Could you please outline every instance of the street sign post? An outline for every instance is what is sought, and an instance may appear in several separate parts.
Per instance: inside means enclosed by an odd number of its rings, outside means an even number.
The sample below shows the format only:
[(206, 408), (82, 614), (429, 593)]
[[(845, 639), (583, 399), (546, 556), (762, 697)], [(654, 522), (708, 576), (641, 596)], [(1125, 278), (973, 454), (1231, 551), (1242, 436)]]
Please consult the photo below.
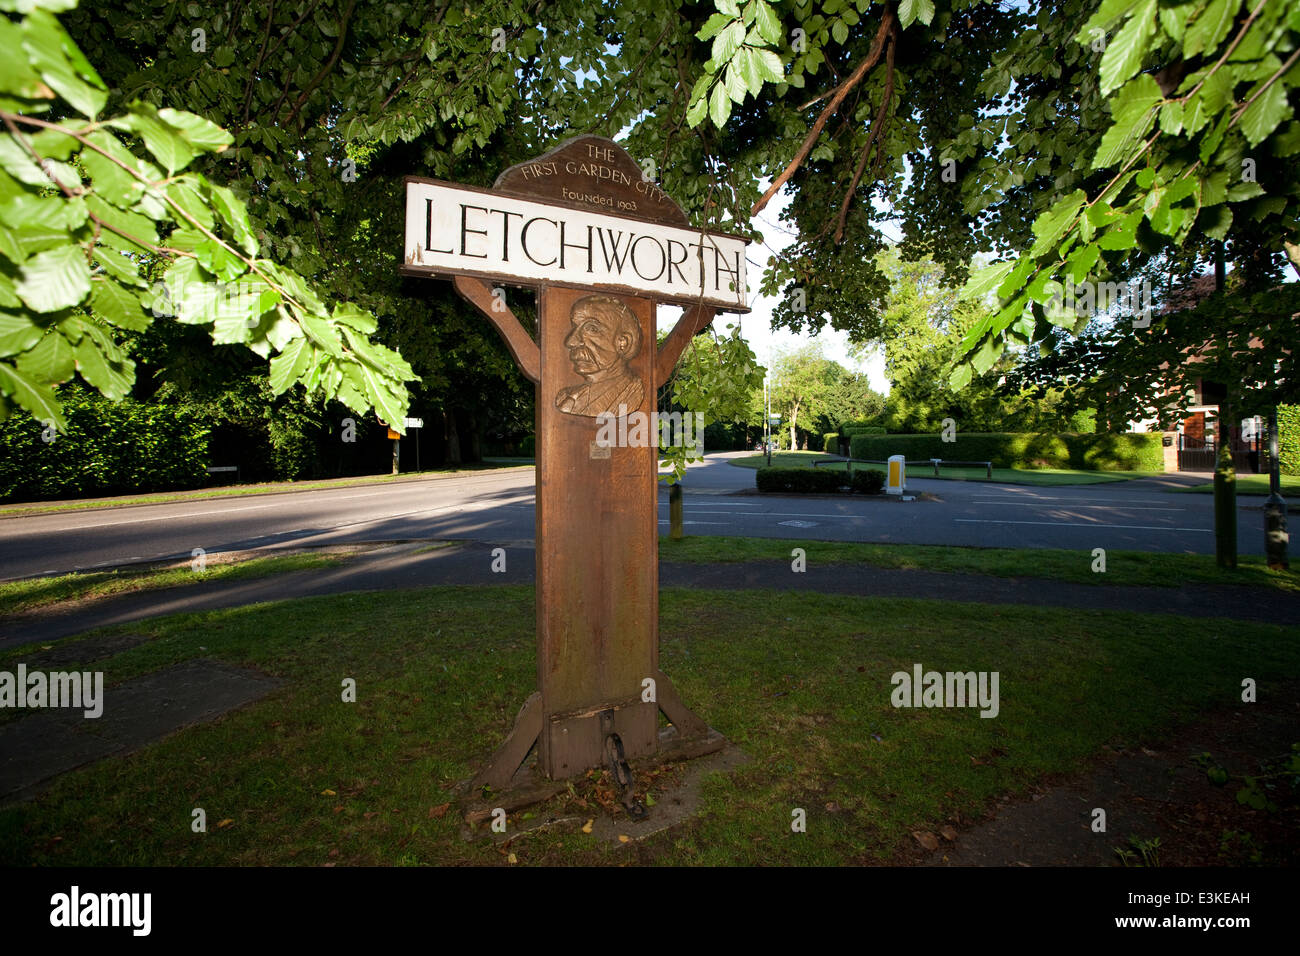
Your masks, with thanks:
[[(403, 274), (445, 278), (494, 325), (520, 368), (536, 387), (537, 691), (528, 698), (504, 743), (471, 783), (491, 786), (496, 806), (537, 798), (537, 781), (519, 769), (536, 741), (540, 776), (558, 782), (606, 764), (621, 781), (629, 760), (695, 756), (719, 750), (726, 742), (684, 704), (658, 662), (657, 440), (621, 447), (597, 441), (598, 419), (653, 411), (656, 396), (689, 340), (709, 325), (718, 309), (746, 311), (745, 239), (691, 228), (684, 213), (620, 146), (602, 137), (581, 136), (501, 173), (491, 191), (408, 177)], [(537, 289), (538, 335), (534, 340), (508, 306), (504, 286), (525, 286)], [(683, 305), (686, 311), (661, 346), (656, 347), (656, 309), (659, 302)], [(672, 725), (664, 731), (657, 726), (660, 709)]]

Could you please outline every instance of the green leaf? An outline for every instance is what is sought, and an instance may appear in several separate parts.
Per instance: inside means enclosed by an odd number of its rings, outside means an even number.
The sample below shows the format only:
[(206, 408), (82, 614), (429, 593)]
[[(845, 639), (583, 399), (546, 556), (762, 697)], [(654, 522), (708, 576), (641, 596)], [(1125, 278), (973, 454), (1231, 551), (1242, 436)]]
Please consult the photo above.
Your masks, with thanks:
[(123, 208), (128, 208), (133, 205), (143, 191), (143, 185), (133, 176), (111, 160), (92, 149), (86, 148), (81, 155), (82, 163), (91, 179), (94, 192), (114, 205)]
[(1156, 30), (1156, 0), (1142, 0), (1124, 27), (1107, 45), (1100, 64), (1100, 90), (1104, 96), (1125, 84), (1139, 70)]
[(9, 397), (40, 421), (51, 421), (61, 430), (66, 429), (67, 425), (58, 402), (51, 388), (28, 377), (7, 363), (0, 361), (0, 392)]
[[(93, 120), (104, 107), (108, 93), (103, 81), (53, 15), (46, 10), (37, 9), (30, 13), (22, 23), (23, 43), (31, 64), (45, 82), (79, 112)], [(13, 50), (7, 50), (4, 55), (13, 56)]]
[(103, 336), (88, 335), (74, 348), (77, 368), (82, 378), (108, 398), (115, 401), (125, 398), (134, 383), (134, 363), (122, 358), (119, 351), (113, 347), (106, 353), (104, 346), (109, 344)]
[[(23, 101), (45, 100), (53, 98), (53, 92), (43, 82), (24, 56), (8, 55), (0, 57), (0, 107), (16, 111), (30, 109)], [(19, 24), (0, 16), (0, 50), (15, 51), (22, 47), (22, 32)]]
[(1099, 239), (1097, 245), (1103, 250), (1125, 250), (1130, 249), (1134, 246), (1136, 239), (1136, 230), (1143, 217), (1143, 210), (1139, 209), (1124, 216), (1110, 227)]
[(43, 328), (32, 323), (26, 315), (0, 310), (0, 356), (9, 356), (27, 351), (39, 341), (46, 332)]
[(197, 151), (187, 143), (178, 131), (161, 119), (153, 105), (137, 102), (131, 104), (129, 113), (124, 117), (109, 121), (108, 125), (129, 130), (139, 135), (145, 146), (171, 175), (192, 162)]
[(18, 370), (35, 381), (50, 384), (57, 384), (68, 380), (74, 374), (75, 366), (72, 348), (63, 336), (52, 330), (46, 333), (36, 345), (18, 357), (16, 364)]
[(213, 224), (212, 213), (207, 203), (200, 194), (196, 184), (188, 181), (189, 177), (184, 177), (168, 184), (164, 191), (167, 199), (185, 213), (176, 217), (176, 221), (184, 228), (191, 228), (190, 224), (192, 219), (195, 228), (201, 231), (211, 231)]
[(244, 250), (250, 256), (255, 256), (258, 251), (258, 244), (252, 229), (246, 206), (229, 188), (204, 181), (204, 186), (213, 206), (227, 228), (228, 233)]
[(706, 41), (714, 37), (735, 18), (719, 12), (714, 12), (696, 34), (696, 38), (702, 41)]
[[(121, 241), (127, 245), (127, 251), (149, 252), (159, 244), (159, 238), (153, 221), (133, 211), (124, 210), (112, 205), (95, 195), (89, 195), (86, 200), (88, 211), (112, 229), (101, 230), (100, 239), (106, 242), (113, 242), (114, 235), (125, 232), (126, 236)], [(121, 243), (115, 246), (121, 248)]]
[(1073, 252), (1067, 261), (1070, 278), (1077, 284), (1084, 280), (1099, 259), (1100, 251), (1096, 245), (1086, 245), (1080, 247)]
[(898, 9), (899, 20), (902, 27), (906, 28), (914, 22), (919, 20), (923, 25), (930, 26), (935, 13), (935, 6), (933, 0), (902, 0)]
[(1057, 201), (1049, 210), (1038, 217), (1032, 227), (1036, 240), (1029, 254), (1032, 258), (1045, 253), (1061, 239), (1070, 227), (1087, 197), (1083, 189), (1079, 189)]
[(1292, 112), (1283, 82), (1279, 79), (1256, 97), (1243, 113), (1239, 122), (1243, 133), (1252, 147), (1263, 141), (1283, 120), (1289, 119)]
[(715, 37), (711, 49), (711, 58), (720, 67), (730, 61), (736, 50), (740, 48), (745, 36), (745, 27), (741, 21), (736, 20), (731, 23)]
[(971, 274), (961, 293), (961, 298), (969, 300), (980, 299), (999, 286), (1016, 264), (1015, 259), (1003, 262), (990, 264)]
[(722, 83), (718, 83), (714, 88), (710, 101), (710, 116), (715, 126), (719, 129), (724, 128), (731, 111), (731, 99)]
[(227, 131), (216, 124), (196, 114), (164, 107), (158, 111), (159, 118), (175, 129), (186, 142), (201, 152), (221, 152), (233, 142), (233, 136)]
[(304, 331), (315, 344), (329, 355), (337, 358), (342, 356), (342, 348), (338, 334), (332, 326), (322, 318), (305, 312), (298, 315), (298, 320)]
[(375, 370), (365, 365), (361, 367), (361, 375), (365, 384), (365, 394), (375, 409), (381, 420), (400, 433), (404, 433), (404, 421), (409, 399), (396, 397), (389, 389), (389, 383)]
[(0, 135), (0, 166), (14, 178), (26, 184), (44, 188), (53, 185), (50, 176), (10, 134)]
[(1183, 57), (1189, 60), (1201, 53), (1215, 50), (1225, 37), (1236, 16), (1241, 0), (1211, 0), (1200, 11), (1200, 15), (1186, 27), (1183, 39)]
[(743, 49), (726, 69), (723, 84), (729, 97), (736, 103), (743, 102), (748, 86), (747, 81), (738, 67), (744, 60), (744, 51)]
[(246, 268), (244, 262), (235, 256), (225, 245), (206, 238), (194, 247), (195, 256), (208, 272), (221, 279), (230, 282), (242, 275)]
[(346, 302), (339, 302), (335, 306), (331, 315), (334, 321), (366, 335), (374, 334), (377, 330), (377, 321), (371, 313), (352, 303)]
[(1150, 129), (1157, 113), (1153, 109), (1163, 98), (1157, 82), (1149, 75), (1143, 74), (1127, 84), (1119, 94), (1111, 99), (1111, 108), (1114, 121), (1104, 135), (1092, 162), (1092, 169), (1109, 168), (1130, 156), (1134, 148)]
[(755, 65), (762, 80), (774, 83), (782, 83), (786, 81), (783, 64), (779, 56), (771, 50), (755, 50), (754, 53)]
[(90, 303), (91, 311), (106, 322), (116, 327), (134, 331), (143, 331), (149, 327), (150, 319), (142, 310), (138, 295), (134, 294), (114, 280), (107, 278), (98, 278), (93, 281)]
[(755, 22), (761, 37), (768, 43), (778, 47), (784, 37), (780, 21), (772, 7), (764, 0), (754, 0), (757, 6)]
[(956, 366), (950, 375), (948, 384), (951, 391), (959, 391), (965, 388), (972, 381), (972, 365), (963, 363)]
[(847, 25), (842, 19), (838, 19), (833, 24), (831, 30), (832, 35), (836, 43), (843, 45), (847, 42), (849, 32)]
[(37, 312), (53, 312), (79, 304), (90, 291), (90, 273), (85, 254), (80, 245), (69, 244), (35, 254), (20, 269), (16, 291), (27, 306)]
[(693, 101), (687, 112), (687, 121), (690, 127), (694, 128), (700, 124), (708, 113), (709, 107), (709, 101), (706, 96), (702, 96)]
[(304, 338), (296, 338), (290, 342), (280, 354), (271, 359), (269, 381), (273, 395), (280, 395), (293, 385), (301, 376), (312, 359), (314, 351)]

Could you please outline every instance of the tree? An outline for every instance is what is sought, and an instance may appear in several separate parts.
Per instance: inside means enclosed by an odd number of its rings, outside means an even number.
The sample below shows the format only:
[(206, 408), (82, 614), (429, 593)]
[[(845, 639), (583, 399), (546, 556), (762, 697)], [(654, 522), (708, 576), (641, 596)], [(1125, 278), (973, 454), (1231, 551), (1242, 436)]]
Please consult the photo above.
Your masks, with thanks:
[(838, 380), (829, 387), (825, 400), (826, 409), (821, 417), (819, 425), (824, 432), (835, 432), (842, 424), (854, 421), (876, 420), (882, 416), (886, 407), (886, 398), (872, 388), (869, 378), (866, 374), (843, 369)]
[[(408, 401), (404, 385), (414, 374), (398, 353), (370, 341), (378, 326), (372, 313), (347, 300), (328, 308), (301, 274), (263, 256), (243, 201), (230, 189), (186, 168), (198, 157), (226, 150), (234, 139), (224, 129), (196, 114), (136, 101), (115, 117), (100, 119), (109, 96), (106, 85), (51, 12), (72, 6), (65, 0), (32, 3), (7, 0), (3, 9), (25, 11), (18, 20), (0, 16), (0, 43), (24, 55), (11, 60), (0, 87), (0, 118), (7, 132), (0, 139), (0, 256), (0, 417), (19, 407), (60, 428), (67, 427), (52, 386), (78, 375), (108, 398), (123, 398), (134, 383), (134, 363), (122, 350), (122, 333), (145, 331), (156, 313), (171, 313), (182, 323), (208, 327), (216, 344), (243, 344), (270, 361), (271, 385), (278, 394), (298, 382), (361, 413), (371, 409), (400, 429)], [(161, 286), (151, 289), (145, 275), (162, 276)]]
[(813, 343), (794, 350), (778, 354), (774, 360), (771, 371), (770, 401), (774, 413), (779, 411), (789, 429), (791, 450), (798, 447), (797, 428), (802, 413), (806, 423), (835, 411), (830, 402), (846, 371), (841, 365), (824, 357), (820, 343)]
[[(754, 114), (789, 115), (785, 101), (791, 87), (801, 88), (808, 60), (856, 45), (853, 69), (838, 71), (834, 87), (798, 107), (818, 111), (804, 140), (755, 209), (788, 181), (798, 190), (790, 215), (800, 228), (797, 254), (768, 272), (769, 285), (788, 277), (787, 293), (810, 281), (851, 293), (862, 310), (852, 321), (861, 338), (875, 337), (872, 303), (878, 293), (864, 277), (845, 282), (846, 263), (824, 238), (847, 249), (848, 267), (864, 250), (854, 246), (849, 214), (877, 191), (903, 210), (907, 242), (946, 258), (975, 238), (1004, 257), (972, 275), (964, 291), (972, 300), (994, 295), (998, 307), (966, 332), (951, 382), (958, 389), (990, 370), (1008, 347), (1049, 340), (1054, 324), (1080, 331), (1090, 318), (1049, 307), (1064, 281), (1098, 283), (1126, 279), (1162, 251), (1209, 239), (1252, 250), (1259, 275), (1284, 251), (1300, 272), (1300, 187), (1288, 159), (1300, 150), (1300, 131), (1293, 105), (1300, 78), (1300, 9), (1273, 0), (1198, 0), (1162, 6), (1154, 0), (1057, 0), (994, 21), (1013, 26), (973, 60), (960, 26), (973, 27), (982, 8), (966, 0), (812, 5), (795, 1), (792, 11), (809, 41), (801, 59), (784, 60), (778, 8), (764, 0), (714, 0), (718, 11), (699, 35), (713, 42), (711, 58), (693, 91), (691, 123), (725, 125), (734, 103), (755, 95)], [(928, 61), (943, 71), (955, 58), (980, 77), (972, 90), (932, 84), (945, 103), (928, 110), (915, 81), (927, 73), (913, 58), (928, 47)], [(924, 211), (931, 196), (964, 227), (942, 245)], [(1289, 379), (1296, 359), (1293, 349), (1271, 349), (1259, 358)], [(842, 134), (857, 159), (851, 173), (833, 144)], [(1279, 343), (1291, 329), (1289, 319), (1269, 328), (1265, 340)], [(1178, 352), (1204, 344), (1184, 328)], [(865, 197), (858, 193), (868, 161), (873, 165)], [(830, 197), (842, 191), (838, 217), (832, 216)], [(823, 131), (837, 113), (842, 124), (831, 136)], [(806, 320), (818, 325), (826, 319), (816, 308)], [(831, 161), (830, 177), (816, 167), (819, 159)], [(916, 174), (900, 188), (902, 167)], [(864, 223), (867, 244), (878, 242)]]
[[(662, 386), (659, 404), (661, 411), (672, 405), (685, 414), (703, 413), (707, 422), (736, 422), (746, 417), (750, 397), (755, 389), (761, 389), (764, 374), (747, 342), (741, 338), (739, 324), (730, 327), (730, 333), (721, 337), (710, 327), (705, 334), (697, 335), (686, 347), (668, 382)], [(689, 446), (661, 444), (661, 467), (668, 464), (673, 472), (664, 479), (671, 485), (682, 479), (688, 461), (701, 459)]]

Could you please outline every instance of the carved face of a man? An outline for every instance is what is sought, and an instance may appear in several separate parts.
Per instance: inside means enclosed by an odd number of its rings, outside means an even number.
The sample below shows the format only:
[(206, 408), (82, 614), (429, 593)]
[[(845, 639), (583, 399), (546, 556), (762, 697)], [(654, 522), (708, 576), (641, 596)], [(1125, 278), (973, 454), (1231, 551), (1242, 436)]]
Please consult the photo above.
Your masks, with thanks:
[(565, 341), (574, 370), (585, 377), (597, 376), (607, 369), (620, 368), (639, 351), (640, 329), (634, 316), (617, 302), (593, 297), (578, 303), (571, 315), (572, 329)]

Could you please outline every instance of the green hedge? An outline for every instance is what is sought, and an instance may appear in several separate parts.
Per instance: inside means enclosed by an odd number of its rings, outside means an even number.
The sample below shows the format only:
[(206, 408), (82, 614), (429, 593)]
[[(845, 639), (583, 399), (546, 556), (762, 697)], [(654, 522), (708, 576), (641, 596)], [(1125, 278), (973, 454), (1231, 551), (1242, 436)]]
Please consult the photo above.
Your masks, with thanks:
[[(834, 494), (846, 487), (847, 477), (845, 471), (813, 468), (785, 468), (772, 467), (757, 469), (756, 484), (760, 492), (809, 493), (819, 493)], [(852, 491), (865, 494), (878, 494), (884, 489), (885, 475), (881, 470), (854, 470), (852, 477)]]
[(760, 492), (835, 493), (846, 480), (846, 475), (842, 472), (827, 469), (763, 467), (757, 470), (756, 485)]
[(958, 431), (955, 442), (943, 442), (939, 434), (890, 435), (886, 436), (861, 435), (851, 438), (851, 458), (883, 461), (894, 455), (904, 455), (909, 462), (935, 458), (972, 461), (990, 461), (998, 468), (1067, 468), (1091, 470), (1119, 470), (1162, 471), (1164, 458), (1161, 433), (1109, 434), (963, 433)]
[(839, 455), (839, 433), (827, 433), (822, 436), (822, 445), (824, 453)]
[(884, 426), (879, 425), (847, 424), (842, 426), (839, 433), (849, 437), (853, 437), (859, 435), (883, 435), (888, 433)]
[(59, 391), (68, 428), (48, 442), (44, 440), (45, 427), (24, 412), (0, 423), (0, 501), (69, 498), (198, 487), (205, 481), (208, 463), (208, 428), (195, 413), (171, 405), (145, 404), (129, 399), (114, 403), (76, 388)]
[(865, 494), (879, 494), (883, 492), (886, 480), (886, 475), (884, 471), (876, 469), (853, 470), (852, 485), (854, 492)]
[(1277, 415), (1279, 450), (1278, 458), (1280, 471), (1288, 475), (1300, 475), (1300, 406), (1292, 405), (1278, 405)]

